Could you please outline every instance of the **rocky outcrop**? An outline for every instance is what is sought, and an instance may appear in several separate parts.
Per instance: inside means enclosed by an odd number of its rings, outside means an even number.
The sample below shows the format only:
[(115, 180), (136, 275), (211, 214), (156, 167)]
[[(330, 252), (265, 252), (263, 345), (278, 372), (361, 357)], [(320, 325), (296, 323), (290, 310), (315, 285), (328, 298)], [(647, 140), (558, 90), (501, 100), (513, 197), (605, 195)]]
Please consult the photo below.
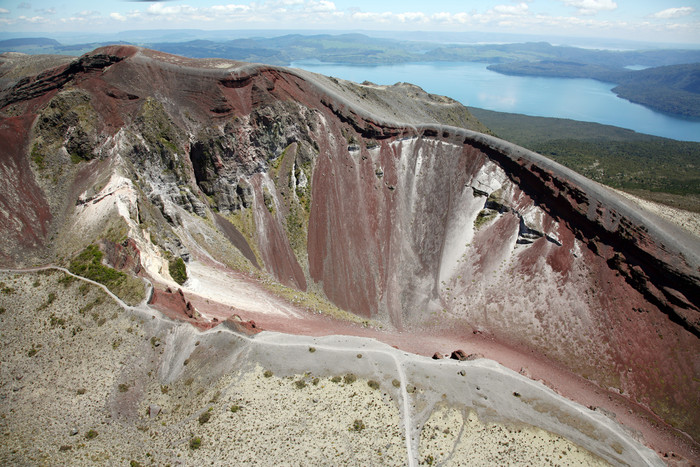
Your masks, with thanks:
[(112, 267), (117, 270), (131, 273), (137, 275), (141, 272), (142, 266), (140, 260), (140, 252), (136, 243), (133, 239), (128, 238), (121, 243), (118, 243), (105, 239), (100, 242), (100, 248), (105, 254), (105, 261)]
[(154, 289), (153, 293), (148, 303), (171, 318), (176, 319), (195, 322), (201, 319), (200, 315), (190, 301), (185, 298), (183, 291), (179, 289), (175, 292), (169, 287), (164, 290)]

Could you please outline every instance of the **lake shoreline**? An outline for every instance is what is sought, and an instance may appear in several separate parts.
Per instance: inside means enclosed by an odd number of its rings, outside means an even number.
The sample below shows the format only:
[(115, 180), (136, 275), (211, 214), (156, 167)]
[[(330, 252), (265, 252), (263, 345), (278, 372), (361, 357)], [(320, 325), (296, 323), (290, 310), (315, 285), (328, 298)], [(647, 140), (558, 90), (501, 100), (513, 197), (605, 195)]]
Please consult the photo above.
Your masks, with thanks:
[(617, 85), (592, 79), (572, 78), (558, 78), (506, 75), (487, 69), (488, 62), (424, 62), (383, 65), (353, 65), (321, 62), (314, 60), (292, 61), (291, 67), (361, 83), (367, 81), (381, 85), (392, 85), (399, 82), (407, 82), (419, 86), (429, 93), (443, 95), (454, 99), (466, 106), (501, 112), (538, 117), (558, 118), (597, 123), (629, 129), (638, 133), (678, 140), (700, 142), (700, 120), (656, 111), (617, 96), (611, 89)]

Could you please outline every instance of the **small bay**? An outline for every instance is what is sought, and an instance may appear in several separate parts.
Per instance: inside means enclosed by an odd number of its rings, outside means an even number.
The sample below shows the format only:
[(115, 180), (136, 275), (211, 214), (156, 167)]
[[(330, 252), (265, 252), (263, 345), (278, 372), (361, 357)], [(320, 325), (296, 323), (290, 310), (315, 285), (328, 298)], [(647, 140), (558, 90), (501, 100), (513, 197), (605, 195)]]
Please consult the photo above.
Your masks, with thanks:
[(579, 79), (515, 76), (504, 75), (487, 69), (488, 64), (470, 62), (454, 63), (438, 62), (410, 63), (379, 66), (332, 64), (315, 61), (294, 61), (291, 66), (326, 75), (358, 82), (370, 81), (376, 84), (389, 85), (399, 82), (408, 82), (419, 86), (430, 93), (448, 96), (468, 106), (498, 111), (545, 117), (565, 118), (617, 126), (648, 134), (686, 141), (700, 141), (700, 120), (677, 117), (654, 111), (648, 108), (617, 97), (611, 90), (616, 85), (589, 79)]

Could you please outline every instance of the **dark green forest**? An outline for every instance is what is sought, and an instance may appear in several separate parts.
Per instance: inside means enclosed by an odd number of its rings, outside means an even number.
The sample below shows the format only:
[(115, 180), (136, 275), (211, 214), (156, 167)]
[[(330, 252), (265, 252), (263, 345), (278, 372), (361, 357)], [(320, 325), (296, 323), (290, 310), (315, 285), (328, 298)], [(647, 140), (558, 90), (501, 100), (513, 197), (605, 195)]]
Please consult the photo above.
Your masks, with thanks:
[(631, 193), (649, 200), (700, 213), (700, 143), (679, 141), (637, 133), (633, 131), (607, 125), (563, 119), (536, 117), (471, 108), (469, 110), (497, 136), (542, 154), (596, 181)]

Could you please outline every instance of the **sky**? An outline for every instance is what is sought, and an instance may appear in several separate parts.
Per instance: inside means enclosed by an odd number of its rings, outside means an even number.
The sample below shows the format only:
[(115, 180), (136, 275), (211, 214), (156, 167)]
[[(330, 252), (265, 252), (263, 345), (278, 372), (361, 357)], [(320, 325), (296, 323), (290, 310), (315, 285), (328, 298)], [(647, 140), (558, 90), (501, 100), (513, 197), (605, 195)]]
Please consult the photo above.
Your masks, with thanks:
[(0, 32), (37, 32), (46, 35), (60, 32), (109, 33), (127, 30), (189, 28), (211, 30), (280, 29), (321, 30), (442, 31), (508, 33), (625, 39), (649, 42), (668, 42), (700, 44), (700, 0), (473, 0), (437, 1), (391, 0), (387, 1), (365, 0), (233, 0), (232, 4), (225, 0), (122, 1), (116, 0), (0, 0)]

